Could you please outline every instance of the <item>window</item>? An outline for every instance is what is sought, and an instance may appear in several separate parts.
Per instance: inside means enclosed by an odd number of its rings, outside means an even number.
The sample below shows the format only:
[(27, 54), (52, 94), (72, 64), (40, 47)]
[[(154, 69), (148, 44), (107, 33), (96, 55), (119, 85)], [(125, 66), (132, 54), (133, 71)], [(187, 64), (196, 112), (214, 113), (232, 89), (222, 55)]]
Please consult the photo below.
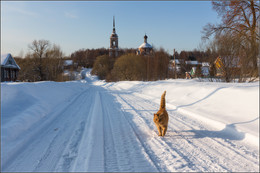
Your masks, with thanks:
[(6, 78), (6, 70), (3, 71), (4, 78)]
[(12, 65), (12, 60), (9, 60), (8, 63)]
[(6, 78), (9, 78), (9, 71), (8, 70), (4, 70), (6, 71), (5, 75), (6, 73)]

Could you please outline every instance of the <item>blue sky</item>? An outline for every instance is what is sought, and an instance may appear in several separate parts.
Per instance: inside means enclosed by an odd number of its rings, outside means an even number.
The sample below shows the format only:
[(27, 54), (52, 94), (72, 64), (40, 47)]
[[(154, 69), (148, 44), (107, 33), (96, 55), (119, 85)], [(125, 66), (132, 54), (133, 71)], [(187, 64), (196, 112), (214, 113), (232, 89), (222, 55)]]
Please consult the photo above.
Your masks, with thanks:
[(112, 32), (112, 26), (113, 16), (115, 16), (116, 22), (116, 32), (119, 37), (119, 47), (124, 48), (136, 48), (143, 43), (143, 37), (146, 32), (148, 38), (148, 42), (156, 48), (162, 47), (167, 51), (172, 54), (174, 48), (179, 52), (182, 50), (190, 50), (197, 49), (201, 41), (201, 32), (203, 27), (208, 23), (216, 23), (220, 21), (216, 12), (212, 10), (211, 1), (34, 1), (1, 1), (1, 53), (11, 53), (13, 56), (24, 55), (28, 52), (28, 45), (34, 40), (45, 39), (60, 46), (63, 52), (68, 56), (75, 51), (80, 49), (109, 47), (109, 38)]

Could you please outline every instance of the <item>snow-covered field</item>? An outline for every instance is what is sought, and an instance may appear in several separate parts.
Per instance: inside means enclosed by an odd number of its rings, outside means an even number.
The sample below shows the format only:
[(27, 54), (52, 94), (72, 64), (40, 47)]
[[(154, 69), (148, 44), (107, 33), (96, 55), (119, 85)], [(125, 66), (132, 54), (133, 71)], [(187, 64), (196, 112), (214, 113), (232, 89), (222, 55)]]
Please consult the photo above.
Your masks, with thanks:
[[(1, 83), (1, 171), (10, 172), (20, 172), (24, 171), (39, 172), (99, 171), (112, 172), (164, 172), (168, 171), (177, 172), (190, 171), (245, 172), (259, 172), (259, 83), (222, 83), (200, 82), (194, 80), (168, 80), (151, 82), (125, 81), (114, 83), (108, 83), (98, 80), (86, 70), (86, 79), (72, 82)], [(166, 89), (166, 106), (169, 116), (168, 130), (165, 137), (159, 137), (153, 121), (153, 114), (158, 110), (161, 95)]]

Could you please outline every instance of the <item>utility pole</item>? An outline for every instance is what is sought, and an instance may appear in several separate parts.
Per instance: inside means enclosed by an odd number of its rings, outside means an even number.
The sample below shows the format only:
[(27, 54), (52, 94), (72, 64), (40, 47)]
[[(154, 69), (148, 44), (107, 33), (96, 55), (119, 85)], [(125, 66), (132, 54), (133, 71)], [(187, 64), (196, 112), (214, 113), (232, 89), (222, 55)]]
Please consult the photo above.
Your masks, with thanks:
[(174, 60), (174, 73), (175, 79), (177, 79), (176, 66), (175, 52), (175, 48), (173, 52)]

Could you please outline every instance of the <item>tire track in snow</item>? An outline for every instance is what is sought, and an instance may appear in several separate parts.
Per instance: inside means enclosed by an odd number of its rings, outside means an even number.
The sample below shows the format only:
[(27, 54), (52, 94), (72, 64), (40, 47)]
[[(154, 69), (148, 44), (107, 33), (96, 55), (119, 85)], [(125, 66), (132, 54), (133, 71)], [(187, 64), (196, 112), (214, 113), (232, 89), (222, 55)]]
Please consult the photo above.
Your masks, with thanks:
[[(112, 152), (116, 153), (113, 155), (107, 155), (107, 159), (105, 159), (106, 163), (109, 160), (114, 159), (118, 165), (115, 165), (115, 169), (108, 164), (104, 164), (108, 166), (104, 171), (110, 171), (114, 170), (131, 172), (136, 171), (142, 171), (146, 170), (151, 172), (158, 171), (154, 162), (150, 159), (145, 150), (146, 150), (141, 142), (138, 138), (133, 132), (135, 132), (130, 125), (128, 127), (128, 121), (125, 119), (124, 114), (116, 103), (116, 101), (113, 96), (105, 91), (101, 94), (104, 117), (108, 121), (104, 121), (105, 125), (104, 127), (108, 126), (110, 130), (111, 128), (111, 133), (106, 133), (107, 137), (105, 137), (105, 143), (111, 144), (110, 142), (106, 142), (106, 140), (112, 139)], [(112, 102), (110, 101), (115, 100)]]
[[(185, 139), (190, 143), (194, 145), (195, 147), (199, 148), (201, 145), (206, 146), (210, 149), (211, 152), (214, 152), (215, 155), (218, 155), (222, 157), (226, 160), (232, 160), (232, 165), (225, 165), (230, 163), (228, 162), (224, 162), (220, 164), (219, 165), (229, 171), (235, 171), (230, 169), (229, 167), (234, 167), (234, 165), (244, 165), (244, 168), (248, 167), (250, 164), (249, 168), (254, 168), (256, 164), (257, 165), (258, 165), (258, 161), (256, 160), (259, 160), (255, 154), (251, 151), (248, 149), (246, 149), (246, 152), (240, 149), (241, 147), (246, 148), (243, 144), (239, 149), (235, 143), (225, 139), (211, 138), (203, 137), (202, 141), (201, 139), (195, 140), (190, 140), (189, 138)], [(194, 126), (189, 125), (186, 121), (182, 121), (180, 117), (179, 119), (175, 119), (180, 123), (181, 123), (194, 130), (195, 130)], [(202, 131), (206, 128), (205, 127), (199, 124), (196, 125), (200, 125), (195, 129), (203, 129)], [(203, 133), (203, 132), (199, 132), (195, 135), (208, 136)], [(208, 150), (203, 149), (199, 149), (206, 154), (208, 153)], [(210, 156), (212, 160), (216, 160), (217, 158), (212, 157), (209, 155), (207, 156)], [(212, 141), (215, 141), (214, 145), (212, 145)], [(188, 119), (187, 119), (187, 121), (192, 121)], [(242, 163), (241, 160), (245, 160)], [(178, 129), (181, 130), (181, 128)], [(233, 148), (235, 147), (236, 149)], [(218, 162), (220, 161), (215, 161)]]
[[(208, 140), (204, 142), (204, 140), (194, 140), (192, 141), (188, 139), (183, 140), (188, 144), (184, 144), (187, 145), (191, 145), (193, 146), (193, 151), (197, 151), (195, 149), (199, 150), (197, 154), (199, 154), (201, 161), (200, 159), (199, 163), (204, 162), (205, 166), (201, 167), (198, 171), (203, 170), (208, 171), (206, 170), (210, 170), (210, 168), (209, 164), (215, 168), (211, 170), (228, 171), (230, 171), (230, 166), (234, 167), (234, 165), (242, 165), (236, 157), (232, 160), (231, 165), (229, 165), (231, 156), (235, 157), (234, 156), (238, 154), (245, 158), (245, 163), (241, 163), (245, 165), (244, 168), (246, 168), (246, 165), (250, 165), (254, 168), (256, 168), (256, 165), (252, 165), (252, 161), (248, 162), (245, 156), (238, 151), (237, 151), (230, 147), (227, 147), (226, 141), (222, 141), (212, 138), (214, 139), (208, 139)], [(155, 104), (150, 102), (150, 103), (143, 99), (139, 98), (135, 96), (135, 97), (129, 95), (125, 95), (126, 99), (128, 98), (128, 100), (123, 101), (128, 104), (131, 108), (131, 104), (137, 105), (142, 109), (144, 110), (151, 107), (157, 107), (159, 106)], [(180, 154), (180, 150), (184, 150), (178, 146), (180, 145), (174, 145), (173, 141), (167, 141), (167, 135), (165, 139), (159, 142), (163, 142), (181, 155), (186, 156), (182, 154)], [(196, 125), (196, 122), (191, 125), (188, 125), (188, 124), (181, 121), (175, 117), (174, 121), (175, 120), (176, 120), (185, 125), (184, 127), (188, 127), (194, 130), (193, 125)], [(227, 154), (231, 151), (235, 152), (235, 155), (234, 154), (230, 156), (230, 153), (227, 157), (226, 155), (222, 156), (223, 155), (220, 151), (220, 149), (225, 150)], [(224, 158), (224, 160), (227, 160), (227, 165), (226, 162), (221, 163), (218, 159), (214, 157), (215, 154)], [(191, 153), (186, 153), (186, 155), (190, 156), (194, 163), (198, 162), (198, 156), (194, 161), (194, 155), (190, 154)], [(145, 118), (146, 116), (138, 116), (138, 117), (143, 119), (145, 124), (146, 122), (151, 128), (151, 123), (147, 123), (147, 119), (146, 121)], [(169, 125), (170, 128), (175, 126), (179, 124), (178, 123), (173, 125), (170, 120)], [(139, 114), (136, 109), (137, 108), (132, 107), (133, 111), (135, 111), (137, 115)], [(210, 154), (209, 156), (208, 151), (216, 153), (212, 156)], [(253, 157), (253, 162), (255, 162), (256, 163), (258, 159), (254, 158)], [(210, 162), (207, 160), (201, 158), (209, 158)], [(213, 160), (219, 164), (217, 165), (215, 163), (210, 160)], [(213, 140), (214, 141), (214, 145), (212, 145), (212, 140)], [(133, 98), (129, 100), (128, 96), (129, 97)], [(199, 128), (199, 129), (202, 128), (201, 124)], [(138, 104), (142, 102), (142, 105)], [(175, 147), (178, 147), (176, 151)], [(219, 168), (216, 168), (216, 166), (219, 166)], [(204, 149), (206, 147), (209, 149)], [(216, 146), (217, 144), (217, 148), (215, 148)], [(189, 147), (187, 146), (187, 148), (191, 148)], [(142, 114), (145, 115), (145, 113)]]
[(24, 151), (27, 147), (27, 146), (31, 144), (34, 139), (38, 137), (41, 132), (42, 134), (43, 129), (44, 129), (48, 128), (49, 124), (50, 124), (57, 119), (61, 115), (68, 110), (65, 108), (68, 107), (76, 100), (81, 97), (82, 94), (87, 91), (83, 91), (78, 94), (74, 96), (71, 100), (71, 102), (66, 102), (65, 100), (65, 105), (59, 105), (54, 111), (50, 111), (49, 114), (53, 116), (46, 116), (37, 123), (35, 124), (31, 127), (25, 132), (18, 137), (18, 140), (21, 142), (16, 142), (16, 145), (13, 151), (8, 152), (8, 156), (9, 160), (2, 159), (1, 161), (3, 166), (2, 165), (2, 170), (3, 170), (7, 169), (12, 162), (16, 159), (17, 159), (17, 155), (21, 154), (21, 151)]
[(87, 122), (82, 121), (79, 126), (80, 126), (74, 133), (71, 137), (71, 138), (68, 143), (59, 162), (56, 167), (56, 171), (59, 172), (59, 171), (66, 172), (70, 171), (71, 167), (72, 167), (76, 157), (77, 157), (78, 153), (78, 147), (81, 141), (84, 129), (85, 129), (85, 123)]
[[(80, 109), (84, 102), (88, 97), (89, 90), (82, 92), (74, 98), (72, 102), (67, 105), (63, 106), (63, 109), (58, 108), (57, 112), (53, 111), (51, 116), (55, 118), (47, 122), (37, 130), (33, 136), (30, 139), (27, 146), (22, 150), (23, 152), (17, 154), (5, 171), (13, 171), (17, 170), (22, 171), (34, 171), (32, 172), (41, 171), (53, 171), (55, 167), (63, 153), (63, 151), (68, 143), (69, 139), (75, 128), (73, 122), (77, 121), (77, 116), (80, 111)], [(73, 119), (75, 121), (70, 121)]]
[[(113, 105), (107, 105), (105, 100), (103, 100), (107, 97), (103, 95), (103, 99), (102, 109), (105, 110), (103, 116), (109, 121), (105, 121), (106, 126), (104, 126), (107, 133), (106, 132), (105, 139), (107, 145), (111, 142), (115, 145), (113, 146), (109, 145), (107, 149), (106, 147), (106, 161), (105, 165), (106, 165), (105, 171), (111, 171), (114, 169), (118, 169), (118, 171), (126, 171), (133, 172), (132, 168), (133, 168), (131, 161), (129, 157), (130, 154), (128, 148), (124, 148), (129, 144), (126, 143), (124, 137), (122, 136), (125, 136), (125, 131), (118, 125), (122, 123), (120, 119), (111, 117), (109, 116), (111, 115), (115, 116), (119, 114), (114, 112), (116, 111), (111, 111), (111, 107), (113, 110)], [(116, 165), (113, 166), (109, 164), (111, 160), (115, 160)], [(109, 133), (107, 127), (111, 129), (111, 133)]]
[[(59, 133), (57, 134), (57, 138), (54, 138), (50, 145), (45, 154), (41, 159), (38, 164), (34, 171), (48, 170), (49, 171), (54, 170), (61, 158), (63, 158), (63, 165), (62, 170), (66, 170), (69, 169), (76, 156), (77, 152), (77, 145), (81, 138), (81, 131), (85, 129), (83, 127), (84, 121), (84, 117), (85, 111), (84, 107), (84, 103), (90, 98), (89, 95), (90, 91), (88, 90), (81, 94), (79, 98), (68, 107), (67, 108), (68, 111), (65, 112), (65, 117), (63, 113), (63, 116), (58, 118), (57, 121), (53, 121), (53, 126), (59, 126), (58, 129)], [(69, 145), (69, 153), (63, 153)], [(59, 124), (62, 119), (67, 120)], [(64, 145), (59, 145), (62, 143)], [(51, 155), (47, 154), (50, 153)], [(56, 154), (59, 153), (59, 155)]]
[[(104, 172), (118, 172), (120, 171), (119, 166), (120, 165), (118, 159), (118, 158), (120, 154), (118, 153), (119, 151), (115, 148), (116, 146), (116, 142), (115, 144), (116, 138), (115, 140), (115, 135), (118, 135), (116, 131), (112, 128), (112, 123), (108, 109), (108, 107), (103, 104), (102, 105), (104, 120), (104, 127), (105, 135), (104, 139), (105, 153), (105, 168)], [(102, 99), (103, 95), (101, 95), (101, 100), (104, 100)]]
[(100, 95), (98, 91), (93, 87), (94, 90), (90, 92), (93, 96), (92, 103), (92, 105), (88, 114), (88, 117), (86, 122), (85, 129), (82, 136), (83, 136), (82, 140), (79, 146), (78, 152), (80, 153), (76, 159), (74, 164), (71, 170), (73, 172), (104, 172), (104, 139), (103, 118), (103, 114), (101, 106)]

